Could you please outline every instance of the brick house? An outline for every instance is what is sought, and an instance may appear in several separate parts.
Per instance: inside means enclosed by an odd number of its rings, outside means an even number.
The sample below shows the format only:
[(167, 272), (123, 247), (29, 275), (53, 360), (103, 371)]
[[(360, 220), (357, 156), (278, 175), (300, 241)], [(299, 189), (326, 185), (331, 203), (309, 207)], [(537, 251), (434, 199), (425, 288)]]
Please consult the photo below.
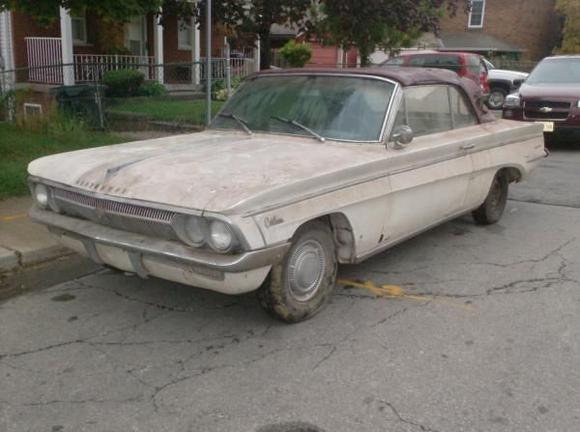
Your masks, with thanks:
[(469, 13), (461, 11), (454, 17), (447, 16), (442, 20), (440, 37), (442, 44), (441, 50), (454, 50), (476, 52), (492, 57), (503, 57), (536, 61), (550, 54), (557, 42), (560, 33), (561, 23), (559, 18), (555, 11), (555, 0), (472, 0), (472, 7)]
[[(312, 50), (312, 57), (306, 67), (335, 67), (339, 68), (348, 67), (356, 67), (358, 62), (358, 51), (355, 49), (345, 50), (335, 45), (331, 45), (326, 43), (320, 39), (312, 38), (307, 41), (311, 46)], [(306, 38), (295, 29), (291, 27), (274, 24), (271, 29), (271, 45), (274, 52), (274, 63), (280, 62), (277, 52), (281, 47), (291, 39), (295, 39), (301, 42), (305, 42)]]
[[(95, 80), (95, 69), (101, 74), (109, 70), (127, 67), (138, 68), (144, 72), (146, 79), (155, 80), (165, 84), (189, 82), (198, 85), (203, 73), (203, 65), (192, 68), (191, 62), (205, 60), (205, 29), (173, 17), (168, 17), (164, 25), (160, 25), (155, 15), (138, 16), (123, 25), (114, 26), (89, 13), (74, 17), (61, 7), (60, 20), (47, 27), (41, 26), (30, 17), (20, 12), (8, 11), (0, 13), (0, 71), (18, 70), (15, 74), (7, 74), (16, 85), (22, 83), (31, 84), (38, 90), (44, 86), (67, 85)], [(254, 71), (259, 65), (259, 48), (248, 47), (232, 61), (232, 70), (241, 75), (246, 75)], [(213, 77), (223, 72), (224, 34), (217, 25), (212, 32), (212, 50), (210, 54), (215, 65)], [(107, 38), (119, 38), (123, 48), (120, 52), (111, 52), (104, 46)], [(178, 63), (190, 63), (182, 66), (181, 73)]]

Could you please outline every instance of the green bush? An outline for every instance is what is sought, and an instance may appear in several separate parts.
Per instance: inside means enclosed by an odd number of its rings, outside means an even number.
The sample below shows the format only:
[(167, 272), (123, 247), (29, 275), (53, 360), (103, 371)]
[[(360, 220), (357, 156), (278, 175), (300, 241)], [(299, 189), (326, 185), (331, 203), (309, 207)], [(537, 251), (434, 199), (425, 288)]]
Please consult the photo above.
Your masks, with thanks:
[(304, 43), (298, 43), (293, 40), (289, 40), (280, 50), (280, 54), (285, 61), (292, 67), (304, 67), (310, 60), (312, 56), (312, 49), (310, 44)]
[(129, 97), (138, 95), (139, 90), (144, 81), (144, 74), (140, 71), (129, 69), (121, 69), (119, 70), (110, 71), (104, 74), (103, 78), (103, 82), (107, 87), (107, 96), (116, 97)]
[(153, 97), (158, 96), (162, 96), (166, 95), (167, 91), (163, 85), (156, 81), (145, 81), (141, 86), (138, 91), (138, 95), (141, 96)]

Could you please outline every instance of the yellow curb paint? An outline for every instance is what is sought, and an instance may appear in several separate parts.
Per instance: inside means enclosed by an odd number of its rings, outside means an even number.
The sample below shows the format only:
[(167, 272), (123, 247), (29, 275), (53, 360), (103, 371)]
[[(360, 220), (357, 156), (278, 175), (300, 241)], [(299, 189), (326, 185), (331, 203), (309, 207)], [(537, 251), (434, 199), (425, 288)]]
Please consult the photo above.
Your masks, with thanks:
[(22, 214), (12, 215), (8, 216), (0, 217), (0, 221), (11, 221), (26, 218), (28, 214), (24, 213)]
[(397, 285), (386, 285), (378, 286), (370, 281), (358, 281), (342, 279), (338, 279), (338, 284), (348, 287), (355, 287), (369, 291), (378, 297), (413, 300), (423, 302), (434, 302), (443, 303), (451, 306), (460, 308), (464, 310), (473, 311), (473, 306), (446, 300), (436, 296), (422, 295), (414, 295), (406, 294), (403, 288)]

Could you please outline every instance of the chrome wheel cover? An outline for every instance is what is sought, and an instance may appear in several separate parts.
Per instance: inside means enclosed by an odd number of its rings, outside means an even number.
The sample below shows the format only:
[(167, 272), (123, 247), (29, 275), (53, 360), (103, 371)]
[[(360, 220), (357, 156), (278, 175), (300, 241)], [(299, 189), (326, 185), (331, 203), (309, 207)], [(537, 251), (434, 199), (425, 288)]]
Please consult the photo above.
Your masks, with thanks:
[(292, 253), (288, 260), (288, 266), (287, 277), (289, 290), (291, 295), (299, 302), (306, 302), (314, 297), (320, 287), (326, 271), (327, 262), (325, 249), (318, 241), (311, 239), (300, 244)]
[(493, 109), (498, 109), (502, 107), (505, 100), (505, 96), (501, 93), (496, 91), (497, 92), (494, 92), (490, 93), (488, 100), (489, 106)]

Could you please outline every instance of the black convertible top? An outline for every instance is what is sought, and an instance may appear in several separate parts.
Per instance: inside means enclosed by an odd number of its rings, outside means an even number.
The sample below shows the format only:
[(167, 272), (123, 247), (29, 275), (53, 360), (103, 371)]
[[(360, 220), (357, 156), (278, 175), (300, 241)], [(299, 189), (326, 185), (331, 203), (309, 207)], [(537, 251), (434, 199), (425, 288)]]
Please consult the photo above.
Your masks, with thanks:
[(435, 84), (447, 84), (456, 86), (461, 88), (471, 101), (478, 118), (481, 123), (497, 121), (495, 117), (487, 108), (483, 102), (483, 94), (482, 90), (476, 83), (469, 79), (460, 77), (454, 72), (444, 69), (409, 67), (398, 67), (385, 66), (381, 67), (336, 69), (337, 68), (312, 68), (290, 69), (272, 69), (259, 72), (248, 77), (249, 80), (254, 77), (265, 76), (291, 74), (330, 74), (371, 76), (388, 79), (398, 82), (404, 87), (420, 85)]

